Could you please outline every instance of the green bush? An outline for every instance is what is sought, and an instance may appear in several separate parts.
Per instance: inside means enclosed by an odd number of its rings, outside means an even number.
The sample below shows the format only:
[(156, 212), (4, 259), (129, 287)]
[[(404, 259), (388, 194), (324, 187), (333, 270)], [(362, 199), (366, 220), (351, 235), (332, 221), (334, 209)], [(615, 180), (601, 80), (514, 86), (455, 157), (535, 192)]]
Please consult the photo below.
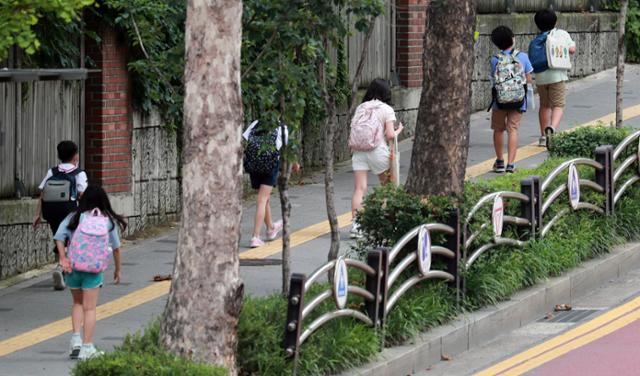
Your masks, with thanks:
[(595, 127), (583, 127), (567, 132), (559, 133), (553, 137), (549, 151), (550, 155), (556, 157), (580, 157), (593, 158), (596, 147), (603, 145), (617, 145), (628, 135), (634, 130), (628, 127), (620, 128), (600, 125)]
[(72, 376), (173, 376), (177, 375), (192, 376), (227, 376), (227, 371), (222, 368), (188, 360), (168, 353), (159, 344), (160, 325), (157, 319), (143, 331), (125, 337), (123, 344), (111, 352), (96, 358), (78, 362), (72, 371)]

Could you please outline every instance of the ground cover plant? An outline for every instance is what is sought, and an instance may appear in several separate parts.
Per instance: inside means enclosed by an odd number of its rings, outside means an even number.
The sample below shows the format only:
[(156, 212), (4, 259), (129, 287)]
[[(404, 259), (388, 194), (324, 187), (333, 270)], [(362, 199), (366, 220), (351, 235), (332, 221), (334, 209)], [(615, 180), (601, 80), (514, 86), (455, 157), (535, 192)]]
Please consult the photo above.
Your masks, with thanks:
[[(640, 236), (640, 222), (636, 220), (640, 207), (640, 189), (634, 187), (617, 203), (615, 216), (599, 216), (587, 211), (576, 211), (562, 218), (543, 239), (530, 240), (523, 248), (500, 247), (483, 254), (464, 275), (467, 288), (466, 297), (457, 305), (455, 291), (444, 282), (425, 282), (412, 289), (400, 299), (388, 318), (385, 330), (377, 332), (356, 320), (338, 319), (317, 330), (301, 348), (298, 367), (298, 375), (321, 375), (339, 372), (374, 359), (383, 346), (391, 346), (409, 342), (418, 334), (452, 319), (461, 313), (505, 300), (517, 291), (562, 273), (588, 259), (609, 251), (613, 247)], [(568, 158), (550, 158), (537, 168), (497, 177), (493, 179), (467, 182), (464, 197), (456, 200), (440, 198), (423, 199), (409, 194), (402, 188), (379, 187), (367, 198), (360, 222), (366, 234), (365, 241), (351, 251), (350, 257), (361, 257), (369, 245), (393, 245), (409, 229), (426, 222), (442, 221), (455, 205), (461, 210), (463, 217), (477, 200), (485, 194), (502, 190), (519, 191), (520, 180), (530, 175), (544, 176)], [(288, 375), (292, 373), (292, 361), (285, 359), (282, 347), (286, 309), (286, 302), (280, 295), (264, 297), (247, 297), (245, 301), (238, 328), (237, 364), (241, 375)], [(127, 363), (153, 361), (147, 355), (160, 354), (160, 363), (165, 358), (158, 346), (156, 326), (152, 325), (144, 334), (128, 338), (120, 350), (108, 355), (108, 362), (85, 362), (78, 365), (75, 375), (100, 375), (115, 374), (95, 371)], [(585, 128), (568, 134), (596, 145), (611, 142), (609, 131), (596, 128)], [(590, 147), (580, 146), (572, 151), (569, 147), (561, 154), (573, 157), (591, 157)], [(600, 195), (584, 190), (580, 200), (595, 203), (601, 202)], [(569, 204), (566, 196), (561, 196), (550, 214)], [(593, 178), (593, 169), (580, 167), (581, 178)], [(192, 367), (188, 362), (172, 358), (172, 367)], [(330, 301), (319, 307), (312, 318), (330, 309), (332, 305)], [(315, 294), (326, 288), (327, 284), (317, 284), (310, 293)], [(356, 308), (362, 301), (350, 296), (349, 305)], [(505, 236), (515, 237), (520, 235), (507, 227)], [(506, 206), (507, 213), (518, 210), (516, 206)], [(350, 280), (362, 279), (361, 275), (350, 275)], [(566, 174), (561, 174), (557, 182), (566, 181)], [(199, 375), (195, 370), (181, 373)], [(634, 145), (628, 152), (637, 152)]]

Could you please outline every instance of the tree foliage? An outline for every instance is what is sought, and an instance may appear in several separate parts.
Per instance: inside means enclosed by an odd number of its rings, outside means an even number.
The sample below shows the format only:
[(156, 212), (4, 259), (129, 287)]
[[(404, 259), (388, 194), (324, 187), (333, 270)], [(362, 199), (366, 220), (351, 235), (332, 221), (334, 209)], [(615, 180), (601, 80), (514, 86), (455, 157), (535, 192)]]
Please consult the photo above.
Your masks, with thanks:
[(39, 20), (46, 15), (53, 15), (67, 23), (78, 18), (78, 11), (84, 7), (92, 4), (95, 0), (0, 0), (0, 43), (0, 59), (6, 58), (10, 49), (13, 45), (17, 45), (28, 54), (34, 54), (39, 47), (41, 43), (33, 27), (38, 24)]

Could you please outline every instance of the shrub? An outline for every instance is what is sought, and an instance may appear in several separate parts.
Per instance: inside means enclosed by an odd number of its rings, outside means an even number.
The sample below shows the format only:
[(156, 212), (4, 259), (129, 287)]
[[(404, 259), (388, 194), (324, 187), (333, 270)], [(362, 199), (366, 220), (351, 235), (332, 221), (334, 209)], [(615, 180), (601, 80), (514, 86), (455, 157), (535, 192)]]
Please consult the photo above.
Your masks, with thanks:
[(593, 158), (596, 147), (603, 145), (617, 145), (628, 135), (634, 130), (628, 127), (620, 128), (600, 125), (593, 127), (587, 127), (577, 128), (569, 132), (562, 132), (554, 136), (550, 146), (549, 152), (551, 156), (558, 157), (578, 157)]
[(125, 337), (123, 344), (111, 352), (96, 358), (78, 362), (72, 371), (72, 376), (172, 376), (176, 375), (193, 376), (227, 376), (227, 371), (222, 368), (206, 364), (195, 362), (170, 354), (160, 346), (159, 337), (160, 330), (159, 319), (149, 325), (145, 330)]

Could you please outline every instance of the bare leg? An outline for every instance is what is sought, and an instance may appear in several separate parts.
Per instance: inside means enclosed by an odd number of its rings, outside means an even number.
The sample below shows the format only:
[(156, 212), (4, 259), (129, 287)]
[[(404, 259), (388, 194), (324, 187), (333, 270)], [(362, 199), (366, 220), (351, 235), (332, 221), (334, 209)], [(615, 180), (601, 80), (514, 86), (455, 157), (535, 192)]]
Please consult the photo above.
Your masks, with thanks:
[(262, 225), (265, 220), (266, 212), (266, 207), (267, 207), (272, 188), (271, 186), (261, 185), (258, 191), (256, 202), (256, 213), (254, 223), (254, 228), (253, 237), (260, 237), (261, 229)]
[(508, 132), (508, 164), (514, 165), (513, 164), (515, 163), (516, 155), (518, 144), (518, 130), (514, 129)]
[(557, 130), (562, 119), (564, 112), (564, 108), (560, 107), (555, 107), (552, 109), (551, 120), (551, 126), (555, 129), (553, 130)]
[(96, 307), (100, 288), (94, 288), (92, 289), (88, 289), (82, 290), (83, 298), (84, 323), (83, 328), (83, 344), (87, 344), (92, 343), (93, 333), (95, 328), (96, 322)]
[(498, 131), (494, 130), (493, 135), (493, 140), (496, 157), (496, 159), (501, 160), (503, 160), (503, 144), (504, 140), (503, 135), (504, 135), (504, 131)]
[(363, 198), (367, 190), (367, 183), (368, 171), (354, 171), (354, 191), (352, 197), (352, 218), (355, 218), (357, 212), (362, 206)]
[(264, 222), (267, 228), (267, 230), (273, 230), (274, 226), (272, 220), (271, 212), (270, 207), (270, 200), (268, 197), (265, 207), (265, 217)]
[(551, 126), (552, 122), (551, 124), (552, 109), (548, 107), (540, 107), (539, 113), (540, 131), (541, 136), (545, 136), (545, 132), (544, 132), (546, 127)]
[(83, 318), (83, 291), (79, 289), (70, 289), (72, 296), (73, 300), (72, 313), (71, 318), (72, 316), (72, 329), (73, 333), (80, 333), (82, 328)]

